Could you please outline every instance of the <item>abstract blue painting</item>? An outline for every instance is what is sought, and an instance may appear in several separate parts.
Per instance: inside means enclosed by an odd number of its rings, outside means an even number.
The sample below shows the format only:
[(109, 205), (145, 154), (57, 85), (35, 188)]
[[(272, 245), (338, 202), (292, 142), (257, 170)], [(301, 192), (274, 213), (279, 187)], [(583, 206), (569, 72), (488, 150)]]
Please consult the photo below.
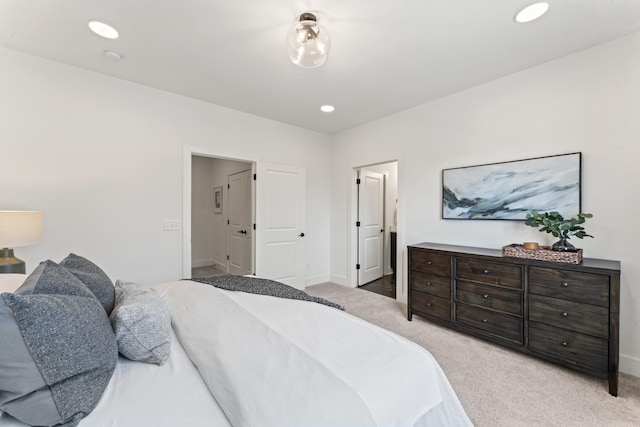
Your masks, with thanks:
[(581, 211), (581, 152), (475, 166), (446, 169), (442, 171), (443, 197), (442, 218), (447, 219), (481, 219), (524, 220), (527, 213), (533, 210), (541, 212), (557, 211), (566, 218), (573, 217)]

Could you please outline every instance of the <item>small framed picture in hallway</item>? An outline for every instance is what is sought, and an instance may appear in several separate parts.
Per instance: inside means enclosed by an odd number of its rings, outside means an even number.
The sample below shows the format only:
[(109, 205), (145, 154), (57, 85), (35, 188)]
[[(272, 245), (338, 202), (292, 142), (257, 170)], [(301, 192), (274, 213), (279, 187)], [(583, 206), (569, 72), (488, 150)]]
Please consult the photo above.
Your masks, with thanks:
[(219, 214), (223, 213), (222, 212), (223, 194), (223, 187), (221, 186), (217, 186), (219, 187), (214, 187), (213, 192), (214, 209), (214, 213)]

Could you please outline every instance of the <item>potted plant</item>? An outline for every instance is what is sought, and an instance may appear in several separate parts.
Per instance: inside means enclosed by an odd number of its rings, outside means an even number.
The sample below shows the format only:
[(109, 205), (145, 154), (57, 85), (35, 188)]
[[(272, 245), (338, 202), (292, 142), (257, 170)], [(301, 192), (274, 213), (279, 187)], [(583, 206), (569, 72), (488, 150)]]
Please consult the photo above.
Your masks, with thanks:
[(538, 227), (542, 226), (539, 231), (549, 233), (560, 239), (551, 246), (551, 250), (560, 251), (574, 251), (577, 249), (567, 240), (572, 236), (579, 238), (589, 237), (593, 238), (593, 236), (586, 233), (583, 225), (587, 219), (594, 216), (589, 213), (580, 213), (576, 216), (567, 220), (559, 213), (555, 211), (550, 212), (540, 213), (534, 210), (527, 214), (525, 225), (533, 227)]

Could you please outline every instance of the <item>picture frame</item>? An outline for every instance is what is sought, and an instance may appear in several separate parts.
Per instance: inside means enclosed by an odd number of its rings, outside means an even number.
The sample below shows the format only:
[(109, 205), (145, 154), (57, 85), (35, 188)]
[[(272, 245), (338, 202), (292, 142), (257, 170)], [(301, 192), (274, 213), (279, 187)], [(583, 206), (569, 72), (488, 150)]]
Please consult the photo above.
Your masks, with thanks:
[(222, 214), (223, 210), (223, 187), (221, 186), (217, 186), (219, 187), (214, 187), (213, 192), (213, 197), (214, 213), (217, 214)]
[(572, 217), (581, 212), (581, 167), (582, 159), (581, 152), (565, 154), (447, 169), (442, 170), (442, 219), (525, 220), (526, 214), (534, 210), (541, 212), (557, 211), (566, 218)]

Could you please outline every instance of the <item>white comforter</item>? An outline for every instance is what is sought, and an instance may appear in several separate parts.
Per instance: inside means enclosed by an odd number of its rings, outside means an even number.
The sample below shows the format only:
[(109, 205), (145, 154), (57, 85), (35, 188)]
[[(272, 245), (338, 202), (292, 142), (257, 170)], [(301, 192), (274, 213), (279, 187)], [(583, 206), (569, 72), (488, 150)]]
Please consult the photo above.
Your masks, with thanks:
[(319, 304), (223, 290), (190, 281), (177, 281), (157, 285), (153, 288), (162, 295), (171, 312), (174, 331), (229, 421), (236, 427), (244, 426), (277, 427), (386, 426), (471, 425), (443, 373), (431, 355), (421, 347), (401, 337), (341, 311)]

